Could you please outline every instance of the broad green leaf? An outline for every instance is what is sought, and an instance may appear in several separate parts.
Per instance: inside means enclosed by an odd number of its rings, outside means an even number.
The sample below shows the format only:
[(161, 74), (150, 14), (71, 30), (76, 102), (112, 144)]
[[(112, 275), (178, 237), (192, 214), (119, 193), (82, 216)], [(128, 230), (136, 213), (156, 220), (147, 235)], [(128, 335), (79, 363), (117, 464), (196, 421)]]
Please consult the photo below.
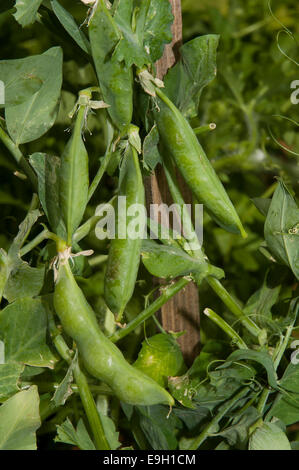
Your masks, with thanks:
[(28, 297), (17, 300), (3, 309), (0, 314), (0, 338), (5, 344), (5, 358), (7, 363), (15, 362), (33, 366), (53, 368), (56, 360), (46, 343), (47, 319), (46, 311), (40, 298), (33, 299)]
[(82, 132), (82, 128), (84, 124), (85, 108), (82, 106), (79, 110), (71, 137), (67, 143), (61, 158), (61, 162), (59, 174), (60, 201), (60, 205), (64, 221), (67, 231), (68, 243), (71, 244), (73, 234), (78, 227), (83, 217), (88, 200), (89, 175), (88, 164), (88, 155), (83, 141)]
[(267, 373), (268, 381), (269, 385), (274, 389), (278, 389), (277, 376), (271, 356), (268, 353), (250, 350), (236, 350), (227, 358), (227, 362), (239, 361), (243, 360), (252, 361), (256, 362), (262, 365), (265, 369)]
[(19, 391), (18, 383), (21, 374), (24, 368), (24, 366), (20, 364), (0, 364), (0, 398), (7, 398), (15, 393)]
[(57, 114), (62, 82), (62, 51), (60, 47), (53, 47), (41, 55), (29, 57), (23, 59), (7, 60), (0, 61), (0, 76), (5, 85), (6, 97), (5, 114), (8, 131), (14, 142), (18, 145), (24, 143), (30, 142), (37, 139), (47, 132), (54, 124)]
[(31, 297), (35, 296), (39, 294), (42, 288), (44, 281), (45, 270), (45, 266), (43, 266), (36, 268), (30, 266), (25, 262), (21, 261), (16, 264), (11, 272), (5, 287), (4, 296), (8, 301), (10, 303), (14, 301), (23, 297)]
[(29, 264), (22, 260), (19, 255), (19, 250), (28, 236), (31, 229), (41, 214), (37, 209), (28, 213), (26, 217), (19, 227), (19, 231), (17, 235), (14, 239), (6, 255), (4, 251), (0, 251), (0, 298), (2, 294), (10, 303), (20, 297), (38, 295), (42, 287), (44, 278), (44, 267), (34, 268), (29, 266)]
[(155, 450), (175, 450), (177, 447), (177, 441), (175, 435), (175, 431), (177, 427), (180, 427), (180, 423), (177, 417), (171, 413), (169, 416), (169, 408), (158, 405), (157, 406), (145, 407), (137, 407), (139, 418), (139, 423), (142, 430), (151, 446)]
[(165, 44), (171, 42), (172, 37), (171, 30), (171, 26), (173, 19), (170, 2), (167, 0), (138, 0), (134, 10), (134, 0), (122, 0), (117, 2), (114, 18), (119, 28), (122, 33), (122, 37), (116, 47), (114, 54), (120, 62), (124, 61), (127, 67), (131, 67), (134, 64), (139, 67), (149, 63), (154, 63), (162, 56)]
[(29, 160), (37, 175), (38, 179), (38, 192), (40, 201), (53, 231), (63, 238), (66, 236), (66, 230), (61, 215), (59, 203), (59, 181), (60, 159), (61, 158), (42, 153), (35, 153), (30, 156)]
[(183, 356), (179, 346), (176, 341), (171, 335), (163, 334), (158, 334), (143, 341), (142, 346), (137, 359), (134, 364), (134, 367), (143, 372), (152, 378), (162, 386), (167, 385), (167, 378), (170, 376), (176, 376), (180, 375), (184, 372), (185, 366)]
[(81, 49), (89, 55), (91, 51), (89, 42), (85, 35), (78, 26), (73, 17), (57, 0), (51, 0), (51, 4), (53, 11), (60, 22), (68, 33), (81, 48)]
[(283, 393), (278, 396), (273, 405), (270, 412), (273, 417), (280, 419), (288, 426), (298, 422), (299, 420), (299, 397), (298, 393), (299, 387), (299, 366), (291, 363), (287, 368), (280, 382), (281, 387), (286, 390), (286, 393)]
[(213, 275), (220, 278), (223, 277), (223, 271), (207, 263), (202, 263), (187, 254), (178, 248), (158, 244), (151, 240), (144, 240), (142, 247), (142, 261), (146, 268), (152, 275), (163, 278), (173, 278), (191, 273), (195, 273), (201, 279), (209, 275)]
[(40, 6), (42, 2), (42, 0), (16, 0), (15, 6), (16, 10), (14, 14), (15, 19), (24, 27), (29, 25), (35, 22), (37, 18), (37, 13)]
[(291, 446), (289, 441), (286, 435), (276, 424), (272, 423), (264, 423), (261, 427), (257, 428), (250, 437), (249, 444), (249, 450), (291, 450)]
[(119, 434), (116, 430), (115, 424), (113, 420), (109, 416), (109, 411), (110, 405), (108, 397), (103, 395), (101, 397), (100, 394), (97, 398), (96, 404), (100, 417), (103, 427), (105, 435), (111, 450), (116, 450), (122, 445), (119, 441)]
[(39, 396), (36, 386), (32, 386), (28, 390), (17, 393), (6, 401), (0, 408), (0, 450), (36, 450), (36, 437), (35, 432), (40, 427), (39, 404)]
[(266, 242), (269, 249), (275, 258), (281, 263), (285, 264), (290, 267), (297, 279), (299, 279), (299, 209), (294, 199), (282, 181), (280, 181), (274, 194), (271, 203), (267, 216), (264, 229)]
[(246, 450), (248, 444), (249, 434), (249, 430), (252, 425), (257, 422), (260, 416), (256, 408), (250, 407), (242, 414), (237, 416), (232, 420), (231, 424), (222, 431), (214, 434), (216, 436), (220, 436), (224, 438), (230, 446), (236, 447), (241, 450)]
[(181, 60), (172, 68), (168, 72), (165, 78), (165, 91), (167, 95), (186, 117), (190, 119), (198, 115), (199, 102), (202, 91), (216, 76), (216, 52), (219, 40), (219, 35), (206, 35), (194, 39), (183, 45), (180, 50), (181, 54)]
[(94, 445), (87, 431), (82, 419), (79, 420), (76, 430), (74, 427), (68, 417), (63, 424), (57, 426), (57, 435), (54, 442), (64, 443), (79, 447), (82, 450), (96, 450)]

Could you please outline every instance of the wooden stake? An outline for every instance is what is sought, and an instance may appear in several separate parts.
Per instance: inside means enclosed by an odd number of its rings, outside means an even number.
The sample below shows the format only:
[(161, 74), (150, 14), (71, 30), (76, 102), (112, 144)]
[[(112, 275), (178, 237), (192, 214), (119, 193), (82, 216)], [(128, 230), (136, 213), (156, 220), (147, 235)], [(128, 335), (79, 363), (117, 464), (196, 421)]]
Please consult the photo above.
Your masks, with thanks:
[[(163, 307), (161, 312), (162, 324), (166, 331), (186, 331), (186, 334), (182, 336), (179, 340), (186, 362), (190, 364), (199, 353), (199, 342), (200, 338), (199, 327), (200, 326), (198, 292), (197, 287), (191, 283), (184, 290), (180, 292)], [(169, 0), (172, 6), (174, 17), (174, 21), (172, 29), (173, 35), (173, 39), (171, 44), (166, 45), (163, 57), (157, 62), (156, 67), (158, 78), (162, 79), (168, 70), (175, 64), (179, 57), (179, 49), (182, 43), (182, 25), (181, 0)], [(165, 175), (161, 166), (159, 167), (147, 182), (146, 186), (147, 200), (148, 207), (150, 203), (159, 204), (163, 202), (169, 205), (173, 203), (171, 199)], [(192, 198), (191, 194), (180, 176), (178, 176), (180, 187), (186, 202), (190, 203)]]

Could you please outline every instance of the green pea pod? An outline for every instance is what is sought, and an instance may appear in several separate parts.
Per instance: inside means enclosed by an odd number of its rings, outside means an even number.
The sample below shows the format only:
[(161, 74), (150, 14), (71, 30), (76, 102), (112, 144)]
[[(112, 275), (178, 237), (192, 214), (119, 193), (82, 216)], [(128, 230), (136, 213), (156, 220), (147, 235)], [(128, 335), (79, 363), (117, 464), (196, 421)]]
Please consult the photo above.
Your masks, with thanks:
[(67, 241), (70, 246), (72, 243), (72, 237), (75, 231), (78, 227), (84, 214), (88, 200), (89, 173), (88, 166), (88, 155), (82, 137), (82, 129), (84, 122), (85, 112), (86, 106), (80, 106), (79, 108), (71, 138), (69, 140), (61, 157), (61, 161), (59, 177), (60, 205), (62, 212), (64, 221), (67, 231)]
[[(133, 293), (139, 268), (141, 251), (142, 239), (146, 222), (145, 209), (144, 207), (145, 199), (144, 187), (137, 153), (134, 147), (129, 145), (124, 156), (120, 172), (118, 207), (116, 213), (116, 236), (111, 242), (108, 259), (105, 280), (105, 299), (108, 306), (112, 312), (118, 315), (117, 319), (120, 321), (125, 308)], [(135, 209), (144, 212), (140, 219), (140, 223), (136, 224), (136, 234), (134, 231), (134, 225), (137, 220)], [(120, 196), (125, 197), (122, 208), (120, 203), (121, 199)]]
[(89, 26), (89, 32), (92, 54), (100, 86), (103, 96), (105, 102), (110, 105), (108, 111), (112, 120), (121, 131), (131, 123), (133, 111), (133, 76), (131, 68), (126, 68), (123, 62), (119, 62), (113, 54), (113, 50), (119, 41), (121, 36), (113, 17), (107, 8), (104, 0), (99, 0), (97, 5), (94, 9), (92, 17)]
[(72, 273), (68, 262), (59, 266), (54, 295), (54, 307), (65, 332), (76, 342), (80, 356), (88, 372), (93, 376), (109, 385), (120, 400), (131, 405), (150, 406), (156, 404), (167, 404), (172, 406), (174, 401), (170, 394), (153, 380), (142, 372), (127, 363), (120, 350), (103, 334), (98, 325), (95, 314), (75, 280)]
[(159, 88), (156, 89), (159, 110), (155, 110), (154, 113), (159, 133), (166, 150), (170, 153), (184, 179), (200, 203), (203, 203), (205, 208), (219, 225), (230, 232), (239, 233), (245, 238), (247, 236), (238, 215), (223, 186), (200, 144), (197, 138), (188, 122), (177, 108)]

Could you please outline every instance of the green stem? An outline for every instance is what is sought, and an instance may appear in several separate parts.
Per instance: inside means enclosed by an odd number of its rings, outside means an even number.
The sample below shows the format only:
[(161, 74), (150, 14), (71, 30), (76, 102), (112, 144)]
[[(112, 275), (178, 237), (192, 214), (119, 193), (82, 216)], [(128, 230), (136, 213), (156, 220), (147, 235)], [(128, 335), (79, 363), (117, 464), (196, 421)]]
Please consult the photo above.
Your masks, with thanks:
[(204, 309), (204, 314), (209, 318), (227, 334), (240, 349), (248, 349), (248, 347), (241, 337), (238, 334), (230, 325), (215, 312), (212, 310), (208, 308)]
[(205, 134), (212, 131), (216, 129), (216, 124), (214, 123), (210, 123), (210, 124), (198, 127), (193, 129), (193, 130), (196, 135), (200, 135)]
[(103, 177), (106, 170), (108, 166), (112, 153), (109, 151), (105, 154), (105, 156), (97, 173), (89, 188), (88, 195), (88, 202), (91, 199)]
[[(79, 392), (82, 403), (85, 411), (94, 437), (95, 445), (98, 450), (110, 450), (110, 447), (106, 438), (101, 419), (85, 376), (81, 370), (77, 361), (74, 368), (74, 376)], [(70, 351), (62, 336), (56, 326), (52, 315), (49, 315), (49, 326), (54, 345), (62, 358), (69, 364), (72, 362), (72, 351)]]
[(37, 189), (38, 185), (37, 176), (24, 156), (17, 145), (13, 142), (0, 125), (0, 139), (13, 156), (15, 160), (20, 166), (23, 170), (33, 185), (34, 189)]
[(238, 393), (222, 407), (218, 414), (213, 418), (202, 432), (201, 434), (194, 439), (192, 441), (189, 445), (187, 450), (197, 450), (202, 444), (209, 436), (211, 430), (214, 429), (219, 422), (226, 414), (232, 406), (236, 405), (237, 401), (244, 397), (250, 389), (249, 387), (244, 388)]
[(31, 251), (43, 241), (50, 238), (50, 231), (49, 233), (48, 229), (44, 229), (41, 233), (37, 235), (34, 239), (24, 246), (20, 251), (20, 256), (22, 257)]
[[(78, 243), (84, 238), (95, 228), (97, 224), (103, 217), (103, 215), (99, 216), (95, 215), (91, 217), (83, 224), (77, 229), (73, 237), (73, 241), (77, 243)], [(107, 206), (112, 205), (114, 200), (115, 200), (116, 196), (113, 196), (107, 204), (106, 203)]]
[(248, 317), (244, 314), (241, 308), (238, 304), (232, 297), (221, 283), (220, 281), (212, 277), (208, 277), (207, 281), (210, 286), (231, 312), (240, 320), (242, 324), (254, 337), (258, 338), (261, 333), (260, 328)]
[(110, 447), (106, 438), (101, 420), (95, 403), (87, 381), (85, 376), (82, 372), (77, 362), (74, 368), (74, 377), (78, 387), (81, 400), (89, 423), (93, 433), (95, 444), (97, 450), (110, 450)]
[(137, 328), (141, 324), (148, 319), (153, 315), (171, 298), (188, 284), (192, 280), (189, 278), (181, 278), (180, 280), (173, 284), (163, 288), (163, 293), (150, 305), (144, 310), (134, 319), (126, 325), (126, 327), (117, 331), (112, 335), (108, 338), (114, 343), (115, 343), (126, 336)]

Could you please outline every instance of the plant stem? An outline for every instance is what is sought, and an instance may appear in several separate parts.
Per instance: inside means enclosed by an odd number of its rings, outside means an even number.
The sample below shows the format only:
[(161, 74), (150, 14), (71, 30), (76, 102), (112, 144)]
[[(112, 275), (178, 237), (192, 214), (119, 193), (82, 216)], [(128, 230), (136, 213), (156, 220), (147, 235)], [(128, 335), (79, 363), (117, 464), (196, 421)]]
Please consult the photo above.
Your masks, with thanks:
[(98, 171), (91, 184), (88, 193), (88, 201), (90, 201), (100, 182), (108, 166), (112, 154), (109, 150), (105, 155), (105, 156)]
[(16, 161), (20, 166), (23, 170), (31, 182), (35, 190), (37, 189), (38, 185), (37, 176), (24, 156), (17, 145), (13, 142), (0, 125), (0, 139), (2, 142), (10, 152)]
[(210, 124), (202, 126), (195, 128), (193, 128), (193, 132), (197, 135), (200, 135), (205, 134), (212, 131), (216, 129), (216, 124), (214, 123), (210, 123)]
[(74, 368), (74, 377), (78, 387), (80, 396), (85, 411), (91, 428), (93, 433), (95, 444), (97, 450), (110, 450), (110, 447), (106, 438), (100, 417), (95, 403), (91, 392), (89, 388), (88, 383), (85, 376), (82, 372), (77, 362)]
[(221, 283), (220, 281), (212, 277), (208, 277), (207, 281), (210, 286), (218, 296), (234, 315), (240, 320), (242, 324), (254, 337), (258, 338), (261, 332), (260, 328), (248, 317), (244, 314), (241, 308), (238, 304), (232, 297)]
[(171, 298), (188, 284), (192, 279), (184, 277), (175, 283), (162, 289), (163, 289), (163, 293), (150, 305), (144, 310), (134, 319), (126, 325), (126, 327), (117, 331), (112, 335), (108, 338), (114, 343), (115, 343), (126, 336), (134, 330), (141, 324), (148, 319), (153, 315)]
[(44, 229), (41, 233), (37, 235), (34, 239), (24, 246), (20, 251), (20, 255), (21, 257), (25, 255), (31, 251), (43, 241), (50, 238), (50, 232), (47, 230), (49, 229)]
[(208, 308), (204, 309), (204, 314), (207, 316), (226, 333), (240, 349), (248, 349), (248, 347), (241, 337), (238, 334), (230, 325), (215, 312), (212, 310)]
[(209, 423), (199, 436), (196, 437), (189, 445), (187, 450), (197, 450), (202, 443), (209, 437), (210, 430), (214, 428), (230, 409), (233, 406), (242, 398), (247, 394), (250, 389), (249, 387), (245, 387), (230, 400), (226, 402), (218, 413)]
[[(87, 381), (85, 376), (79, 366), (77, 361), (74, 368), (74, 376), (79, 392), (82, 403), (85, 411), (94, 437), (95, 445), (98, 450), (110, 450), (110, 447), (106, 438), (100, 415), (99, 414)], [(69, 364), (72, 362), (72, 351), (70, 351), (62, 336), (56, 326), (52, 315), (49, 315), (49, 326), (54, 345), (62, 358)]]

